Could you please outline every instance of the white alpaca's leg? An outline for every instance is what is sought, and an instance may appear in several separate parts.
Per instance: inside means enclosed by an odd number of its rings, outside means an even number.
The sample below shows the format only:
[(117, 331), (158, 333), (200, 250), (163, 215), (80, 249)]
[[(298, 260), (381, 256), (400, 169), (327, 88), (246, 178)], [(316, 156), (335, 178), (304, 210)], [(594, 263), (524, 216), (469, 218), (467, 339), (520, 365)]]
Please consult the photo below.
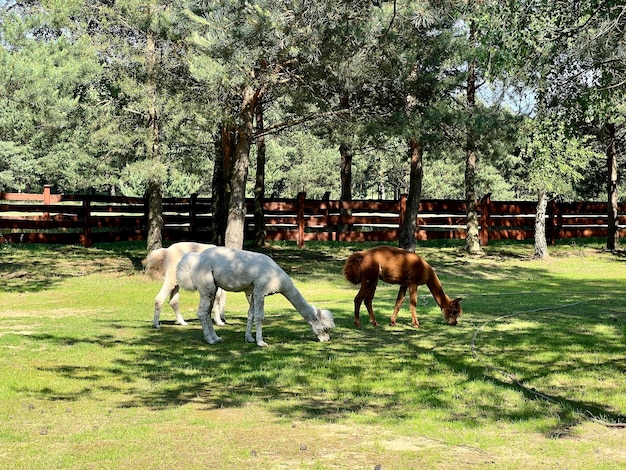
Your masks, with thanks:
[(213, 315), (213, 320), (215, 324), (220, 326), (225, 325), (225, 309), (226, 295), (224, 290), (218, 287), (216, 294), (212, 311)]
[(180, 289), (178, 285), (176, 285), (171, 292), (169, 304), (173, 310), (176, 318), (176, 322), (181, 325), (187, 325), (187, 323), (184, 319), (180, 311), (179, 304), (179, 291)]
[(269, 345), (263, 340), (262, 329), (262, 324), (264, 317), (264, 304), (265, 296), (261, 294), (253, 295), (254, 301), (254, 320), (256, 331), (256, 342), (258, 346), (265, 347)]
[(251, 294), (246, 293), (246, 295), (249, 305), (247, 323), (245, 337), (246, 342), (254, 343), (256, 341), (252, 335), (252, 330), (254, 315), (254, 302)]
[(205, 339), (210, 345), (223, 340), (216, 334), (210, 317), (210, 313), (212, 309), (215, 298), (215, 293), (216, 289), (214, 285), (201, 290), (199, 288), (200, 296), (200, 302), (197, 314), (202, 326)]
[(209, 315), (210, 303), (201, 300), (200, 305), (198, 311), (198, 317), (201, 323), (205, 340), (210, 344), (214, 344), (223, 340), (216, 333)]
[(174, 286), (167, 282), (167, 278), (160, 290), (155, 298), (155, 305), (153, 323), (154, 327), (158, 329), (160, 328), (160, 315), (163, 306), (167, 297), (171, 293)]

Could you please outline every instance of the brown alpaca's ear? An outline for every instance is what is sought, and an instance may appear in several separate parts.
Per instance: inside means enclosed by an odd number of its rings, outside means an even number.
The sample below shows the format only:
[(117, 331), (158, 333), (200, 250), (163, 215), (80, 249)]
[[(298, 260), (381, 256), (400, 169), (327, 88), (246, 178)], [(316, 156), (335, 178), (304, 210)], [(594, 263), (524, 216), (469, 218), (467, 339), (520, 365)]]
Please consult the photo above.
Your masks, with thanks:
[(457, 298), (452, 301), (452, 304), (457, 310), (458, 317), (462, 315), (462, 308), (460, 304), (462, 298)]

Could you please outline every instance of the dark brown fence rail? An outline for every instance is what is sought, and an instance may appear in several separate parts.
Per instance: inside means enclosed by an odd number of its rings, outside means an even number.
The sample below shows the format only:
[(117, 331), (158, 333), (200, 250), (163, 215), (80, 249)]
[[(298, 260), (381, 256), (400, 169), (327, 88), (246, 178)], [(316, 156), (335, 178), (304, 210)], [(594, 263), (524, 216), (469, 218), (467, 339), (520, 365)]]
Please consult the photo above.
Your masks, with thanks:
[[(97, 196), (53, 195), (47, 187), (42, 195), (0, 193), (0, 242), (30, 243), (80, 244), (91, 247), (92, 243), (146, 239), (147, 231), (147, 204), (143, 198)], [(326, 196), (320, 200), (307, 199), (302, 192), (296, 199), (272, 199), (265, 202), (264, 207), (267, 239), (297, 241), (301, 247), (307, 241), (396, 241), (405, 212), (406, 196), (396, 200), (358, 200), (347, 202), (331, 200)], [(534, 238), (535, 202), (518, 201), (493, 201), (485, 197), (480, 204), (480, 241), (485, 245), (491, 240), (521, 240)], [(561, 238), (603, 237), (607, 235), (607, 204), (594, 202), (562, 203), (552, 202), (546, 217), (547, 238), (552, 243)], [(211, 199), (193, 196), (189, 198), (165, 198), (163, 202), (164, 238), (171, 241), (194, 240), (209, 240), (212, 217)], [(465, 201), (449, 200), (422, 200), (417, 221), (416, 239), (420, 240), (465, 238)], [(619, 211), (620, 236), (626, 236), (626, 205), (621, 205)], [(253, 220), (251, 214), (246, 224), (246, 239), (253, 239)], [(252, 200), (248, 200), (247, 211), (252, 214)]]

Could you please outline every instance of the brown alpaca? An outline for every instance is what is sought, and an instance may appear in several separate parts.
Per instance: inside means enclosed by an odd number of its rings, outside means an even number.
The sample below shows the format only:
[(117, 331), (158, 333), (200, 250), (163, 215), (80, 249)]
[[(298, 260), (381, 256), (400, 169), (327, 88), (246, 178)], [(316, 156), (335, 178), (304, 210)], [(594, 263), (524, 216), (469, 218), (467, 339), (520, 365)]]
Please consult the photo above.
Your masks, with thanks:
[(404, 300), (408, 287), (410, 296), (410, 308), (413, 326), (419, 327), (419, 322), (416, 315), (417, 295), (418, 286), (426, 284), (441, 310), (446, 322), (450, 325), (457, 325), (457, 319), (463, 312), (460, 304), (461, 298), (451, 299), (446, 295), (436, 274), (430, 265), (420, 256), (412, 252), (390, 246), (379, 246), (368, 250), (354, 253), (347, 260), (343, 269), (344, 277), (353, 284), (362, 284), (354, 300), (355, 308), (354, 324), (360, 328), (360, 321), (359, 316), (361, 303), (364, 301), (369, 314), (370, 321), (374, 326), (378, 326), (371, 306), (379, 279), (391, 284), (401, 284), (391, 319), (391, 325), (395, 325), (398, 313)]

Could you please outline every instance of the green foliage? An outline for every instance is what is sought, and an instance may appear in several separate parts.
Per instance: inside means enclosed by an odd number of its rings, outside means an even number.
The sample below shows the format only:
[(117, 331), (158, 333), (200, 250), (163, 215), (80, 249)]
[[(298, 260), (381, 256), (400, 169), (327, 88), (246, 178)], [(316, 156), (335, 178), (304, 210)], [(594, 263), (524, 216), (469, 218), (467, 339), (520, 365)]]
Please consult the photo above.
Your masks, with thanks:
[(23, 16), (10, 9), (3, 11), (1, 33), (5, 46), (0, 49), (0, 139), (4, 153), (8, 158), (3, 165), (10, 165), (13, 183), (5, 179), (2, 183), (5, 188), (17, 189), (36, 188), (45, 183), (54, 184), (57, 188), (73, 191), (90, 187), (92, 182), (87, 180), (76, 170), (77, 161), (93, 158), (84, 151), (85, 137), (80, 128), (81, 107), (83, 100), (100, 69), (95, 59), (93, 46), (89, 38), (79, 30), (66, 27), (67, 19), (61, 24), (63, 14), (74, 10), (75, 4), (68, 2), (56, 2), (62, 13), (36, 8), (34, 14)]
[[(464, 168), (463, 159), (458, 155), (451, 155), (431, 156), (427, 154), (424, 160), (424, 179), (422, 189), (422, 197), (426, 199), (464, 199)], [(476, 189), (479, 198), (490, 192), (492, 200), (515, 200), (516, 196), (512, 182), (507, 180), (498, 169), (485, 160), (480, 162), (477, 171), (476, 180), (477, 178)]]
[(339, 154), (336, 149), (329, 148), (320, 140), (309, 134), (298, 132), (294, 132), (287, 135), (271, 139), (267, 143), (267, 152), (270, 156), (266, 166), (266, 194), (271, 197), (294, 197), (303, 190), (311, 198), (321, 198), (326, 191), (331, 191), (332, 197), (338, 197), (339, 191), (338, 179), (335, 172), (328, 170), (338, 167)]
[[(553, 192), (598, 197), (605, 191), (598, 163), (583, 167), (558, 156), (557, 161), (545, 155), (569, 155), (569, 159), (584, 161), (589, 143), (582, 134), (596, 133), (606, 119), (624, 125), (623, 6), (586, 1), (575, 4), (499, 1), (471, 2), (345, 2), (227, 1), (205, 2), (41, 0), (0, 5), (0, 190), (36, 190), (46, 183), (66, 192), (91, 190), (143, 194), (148, 176), (141, 162), (154, 157), (167, 169), (161, 179), (166, 195), (183, 195), (187, 191), (209, 191), (217, 126), (239, 123), (242, 90), (249, 85), (262, 94), (268, 130), (296, 129), (271, 139), (268, 149), (268, 195), (291, 196), (303, 189), (312, 197), (339, 192), (339, 143), (349, 141), (354, 151), (353, 197), (394, 197), (407, 190), (406, 138), (417, 138), (423, 146), (426, 164), (423, 197), (462, 195), (464, 131), (471, 123), (479, 156), (477, 192), (498, 198), (525, 197), (541, 185), (555, 185)], [(522, 155), (513, 148), (520, 124), (513, 112), (516, 99), (529, 106), (541, 102), (543, 114), (560, 123), (559, 132), (576, 138), (525, 137)], [(479, 65), (479, 102), (471, 113), (462, 105), (469, 59)], [(150, 67), (146, 47), (149, 36), (155, 40), (155, 63)], [(469, 41), (469, 27), (474, 23), (479, 33), (475, 42)], [(158, 123), (157, 133), (149, 132), (152, 111)], [(527, 136), (538, 134), (524, 126), (519, 132)]]
[(198, 193), (201, 187), (201, 183), (200, 179), (197, 175), (183, 174), (176, 169), (169, 169), (163, 163), (150, 160), (144, 160), (129, 164), (122, 170), (118, 181), (119, 187), (124, 195), (136, 197), (143, 197), (145, 193), (145, 189), (149, 183), (154, 182), (159, 183), (163, 188), (163, 195), (166, 197), (189, 197), (191, 194)]
[[(589, 143), (583, 142), (582, 135), (590, 135), (603, 140), (602, 130), (606, 123), (615, 123), (619, 129), (625, 125), (624, 100), (626, 85), (626, 74), (624, 68), (623, 34), (626, 18), (624, 5), (613, 2), (598, 2), (591, 0), (584, 0), (575, 3), (574, 7), (566, 2), (501, 2), (510, 26), (507, 32), (506, 46), (512, 53), (508, 68), (526, 88), (531, 90), (538, 107), (537, 114), (548, 116), (555, 122), (564, 123), (567, 133), (580, 136), (582, 146), (587, 147)], [(602, 172), (587, 170), (584, 181), (578, 183), (579, 197), (606, 195), (607, 177), (605, 168)], [(606, 148), (609, 142), (603, 141), (601, 147)], [(622, 157), (620, 164), (622, 174), (624, 166)]]
[(543, 190), (546, 194), (573, 197), (573, 185), (583, 177), (583, 173), (591, 160), (601, 157), (588, 146), (589, 138), (579, 138), (567, 134), (564, 123), (556, 123), (550, 120), (528, 119), (524, 124), (522, 131), (525, 140), (525, 144), (522, 149), (522, 156), (526, 163), (527, 175), (526, 188), (531, 191)]
[(375, 148), (365, 149), (359, 153), (353, 162), (353, 196), (357, 197), (368, 198), (396, 199), (408, 192), (409, 167), (405, 143), (396, 140), (389, 142), (388, 146), (381, 149)]
[(0, 141), (0, 189), (15, 189), (19, 191), (26, 191), (30, 189), (36, 189), (31, 186), (34, 180), (33, 176), (38, 174), (38, 167), (35, 159), (30, 152), (28, 146), (22, 146), (10, 141)]

